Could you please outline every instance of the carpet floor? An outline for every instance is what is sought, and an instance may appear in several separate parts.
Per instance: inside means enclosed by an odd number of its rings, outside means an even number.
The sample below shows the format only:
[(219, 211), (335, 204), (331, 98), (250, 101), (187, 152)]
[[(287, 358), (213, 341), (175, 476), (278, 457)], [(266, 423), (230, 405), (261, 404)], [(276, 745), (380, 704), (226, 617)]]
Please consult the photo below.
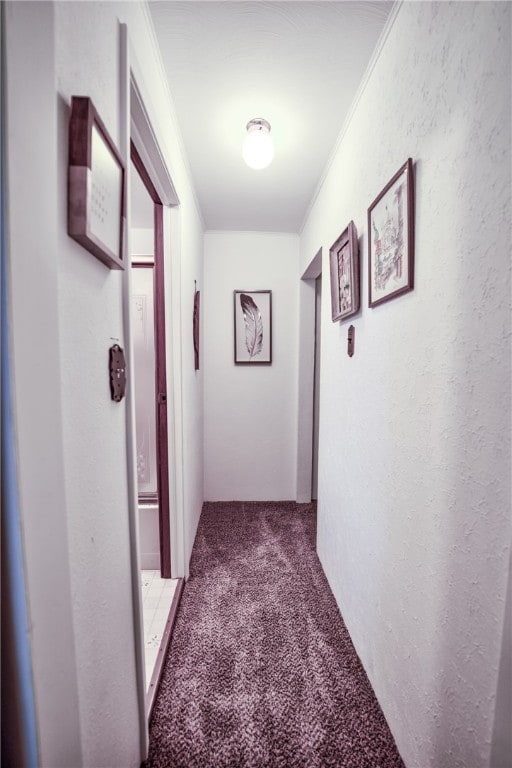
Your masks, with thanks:
[(350, 638), (315, 552), (316, 515), (314, 506), (291, 503), (234, 502), (204, 504), (191, 559), (190, 576), (183, 594), (150, 726), (150, 747), (147, 768), (404, 768), (394, 741)]

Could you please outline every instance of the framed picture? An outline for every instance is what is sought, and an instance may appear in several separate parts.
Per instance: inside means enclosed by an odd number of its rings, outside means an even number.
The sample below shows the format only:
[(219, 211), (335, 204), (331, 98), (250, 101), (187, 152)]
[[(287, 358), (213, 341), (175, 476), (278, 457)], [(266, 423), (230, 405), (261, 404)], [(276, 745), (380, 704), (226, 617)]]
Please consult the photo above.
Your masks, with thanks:
[(330, 269), (332, 321), (343, 320), (357, 313), (360, 307), (360, 273), (357, 231), (352, 220), (330, 248)]
[(234, 290), (234, 364), (271, 364), (272, 360), (272, 294), (271, 290), (246, 291)]
[(391, 179), (368, 209), (368, 257), (369, 279), (369, 306), (372, 307), (412, 290), (414, 286), (414, 189), (412, 160), (410, 157)]
[(118, 152), (92, 102), (88, 97), (72, 96), (69, 132), (68, 203), (68, 234), (111, 269), (124, 269), (123, 246), (124, 212), (124, 165)]

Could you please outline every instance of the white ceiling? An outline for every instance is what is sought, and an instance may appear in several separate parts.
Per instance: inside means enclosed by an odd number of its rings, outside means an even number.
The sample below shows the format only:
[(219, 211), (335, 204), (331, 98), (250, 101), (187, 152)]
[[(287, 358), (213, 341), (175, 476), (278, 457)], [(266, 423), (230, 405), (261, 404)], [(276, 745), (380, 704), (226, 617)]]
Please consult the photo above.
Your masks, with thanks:
[[(299, 232), (310, 203), (393, 3), (377, 0), (359, 2), (242, 0), (238, 2), (150, 0), (149, 6), (174, 102), (192, 177), (206, 229)], [(264, 170), (252, 170), (245, 165), (240, 152), (247, 122), (253, 117), (263, 117), (271, 123), (275, 150), (274, 162)]]

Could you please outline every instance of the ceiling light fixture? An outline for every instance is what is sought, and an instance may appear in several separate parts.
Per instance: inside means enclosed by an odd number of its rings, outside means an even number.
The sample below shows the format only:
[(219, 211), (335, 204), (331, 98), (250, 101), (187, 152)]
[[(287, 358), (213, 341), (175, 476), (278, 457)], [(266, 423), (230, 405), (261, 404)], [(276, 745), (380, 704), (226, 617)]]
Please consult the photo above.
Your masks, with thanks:
[(243, 157), (248, 166), (254, 169), (262, 169), (269, 165), (273, 158), (274, 152), (273, 143), (270, 134), (271, 126), (267, 120), (260, 118), (250, 119), (246, 126), (247, 134), (243, 146)]

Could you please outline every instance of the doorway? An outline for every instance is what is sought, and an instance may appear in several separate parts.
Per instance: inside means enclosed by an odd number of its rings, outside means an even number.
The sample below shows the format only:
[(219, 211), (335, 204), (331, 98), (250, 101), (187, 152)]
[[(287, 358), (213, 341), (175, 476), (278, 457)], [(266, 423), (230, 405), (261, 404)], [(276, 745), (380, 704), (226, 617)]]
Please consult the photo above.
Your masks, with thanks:
[(166, 364), (163, 241), (163, 206), (140, 157), (132, 141), (131, 145), (132, 179), (132, 206), (137, 215), (132, 222), (132, 251), (131, 258), (135, 393), (137, 470), (139, 518), (141, 551), (141, 565), (144, 570), (159, 570), (162, 578), (169, 579), (171, 575), (169, 501), (168, 444)]
[[(128, 413), (126, 450), (130, 482), (129, 507), (131, 578), (133, 604), (138, 703), (142, 762), (148, 755), (148, 720), (156, 693), (175, 616), (184, 584), (183, 577), (187, 571), (185, 554), (184, 497), (181, 473), (183, 450), (181, 382), (182, 376), (181, 331), (180, 327), (181, 303), (180, 267), (181, 263), (180, 202), (145, 104), (148, 92), (144, 76), (133, 50), (126, 24), (120, 24), (120, 35), (122, 70), (121, 104), (124, 120), (123, 149), (126, 153), (126, 167), (130, 199), (127, 206), (129, 231), (127, 239), (129, 250), (123, 284), (123, 309), (128, 348), (133, 355), (133, 314), (130, 257), (137, 250), (133, 236), (132, 182), (139, 182), (150, 201), (150, 215), (153, 223), (154, 299), (158, 307), (166, 300), (167, 325), (161, 324), (155, 348), (163, 347), (162, 362), (167, 357), (167, 383), (156, 375), (155, 429), (165, 428), (165, 441), (159, 439), (157, 444), (167, 446), (167, 455), (157, 456), (159, 489), (158, 518), (158, 552), (162, 541), (164, 571), (158, 568), (151, 581), (142, 583), (141, 562), (139, 545), (140, 535), (138, 498), (134, 371), (128, 371), (131, 386), (127, 390)], [(151, 656), (155, 651), (153, 628), (146, 619), (148, 603), (158, 603), (156, 613), (163, 614), (162, 595), (157, 598), (152, 594), (154, 585), (172, 585), (174, 592), (152, 670)], [(165, 504), (168, 514), (160, 514)], [(165, 373), (165, 364), (160, 370)], [(166, 282), (164, 291), (164, 270)]]
[(133, 364), (137, 490), (138, 504), (140, 576), (144, 645), (144, 660), (146, 687), (146, 711), (149, 716), (154, 702), (172, 626), (182, 588), (182, 580), (171, 578), (168, 451), (164, 283), (163, 206), (135, 146), (131, 144), (131, 213), (130, 232), (131, 254), (131, 333), (133, 344)]
[(320, 274), (315, 280), (315, 334), (314, 367), (313, 402), (313, 432), (312, 455), (312, 479), (311, 496), (312, 500), (318, 500), (318, 459), (319, 437), (320, 395), (320, 362), (321, 340), (321, 311), (322, 289), (322, 275)]
[(320, 409), (321, 289), (322, 257), (322, 248), (320, 248), (307, 267), (300, 280), (299, 347), (299, 372), (298, 395), (299, 408), (297, 450), (297, 469), (296, 500), (300, 503), (307, 503), (318, 497), (318, 457)]

